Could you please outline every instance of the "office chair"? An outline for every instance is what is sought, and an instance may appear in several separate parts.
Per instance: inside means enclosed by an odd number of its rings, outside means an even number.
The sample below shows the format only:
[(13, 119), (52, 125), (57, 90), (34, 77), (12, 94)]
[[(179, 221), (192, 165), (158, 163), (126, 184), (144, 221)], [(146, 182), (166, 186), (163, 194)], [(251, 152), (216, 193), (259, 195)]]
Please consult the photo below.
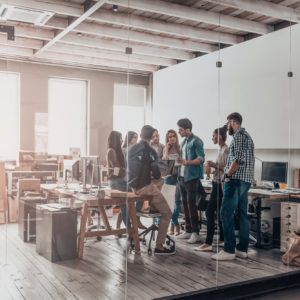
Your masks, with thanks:
[[(137, 212), (136, 216), (140, 217), (149, 218), (147, 219), (152, 218), (152, 225), (146, 229), (139, 233), (139, 237), (140, 237), (143, 244), (143, 245), (147, 245), (146, 237), (150, 232), (150, 237), (148, 243), (148, 249), (147, 251), (148, 255), (152, 255), (152, 249), (151, 244), (153, 243), (151, 242), (155, 240), (155, 231), (158, 231), (159, 227), (156, 222), (157, 218), (161, 218), (161, 214), (159, 212), (153, 211), (150, 208), (149, 211), (145, 211)], [(169, 247), (170, 245), (171, 250), (175, 250), (175, 241), (171, 239), (169, 235), (167, 233), (166, 238), (166, 243)]]

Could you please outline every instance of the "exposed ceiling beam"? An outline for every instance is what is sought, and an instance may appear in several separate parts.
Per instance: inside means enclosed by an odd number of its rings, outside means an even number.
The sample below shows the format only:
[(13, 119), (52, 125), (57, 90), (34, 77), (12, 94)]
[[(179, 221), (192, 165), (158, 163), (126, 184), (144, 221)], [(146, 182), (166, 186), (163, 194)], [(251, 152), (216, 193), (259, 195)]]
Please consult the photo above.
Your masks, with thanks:
[(15, 56), (28, 57), (32, 57), (33, 53), (33, 49), (22, 48), (10, 46), (5, 45), (1, 45), (0, 50), (0, 54), (1, 56), (5, 55), (6, 56)]
[(107, 0), (100, 0), (94, 4), (83, 13), (80, 17), (75, 20), (62, 31), (56, 35), (53, 39), (43, 46), (43, 47), (36, 51), (34, 55), (37, 56), (41, 54), (43, 52), (48, 49), (63, 37), (83, 22), (88, 17), (101, 7), (106, 1)]
[(4, 4), (16, 6), (26, 8), (30, 8), (38, 10), (42, 10), (57, 13), (55, 14), (60, 14), (70, 16), (77, 17), (81, 16), (84, 12), (83, 5), (68, 2), (59, 0), (49, 0), (45, 1), (31, 0), (0, 0), (0, 4)]
[(42, 48), (43, 43), (42, 41), (26, 38), (16, 37), (14, 41), (10, 41), (4, 36), (6, 35), (1, 34), (0, 37), (0, 44), (14, 47), (28, 48), (35, 49), (39, 49), (41, 46)]
[(283, 5), (261, 0), (206, 0), (209, 2), (244, 10), (247, 11), (270, 17), (299, 23), (300, 21), (300, 11)]
[[(218, 48), (214, 45), (175, 38), (166, 37), (154, 35), (149, 33), (139, 32), (131, 30), (120, 28), (115, 28), (94, 23), (84, 22), (76, 27), (73, 31), (94, 35), (102, 37), (106, 37), (124, 40), (130, 43), (131, 41), (154, 45), (163, 47), (167, 47), (184, 50), (193, 51), (198, 51), (208, 53), (215, 51)], [(46, 26), (59, 29), (64, 29), (63, 22), (61, 18), (53, 17), (48, 21)]]
[(71, 63), (75, 65), (79, 65), (83, 66), (92, 65), (99, 68), (100, 66), (128, 70), (135, 70), (147, 72), (152, 72), (158, 70), (157, 66), (149, 64), (143, 64), (131, 62), (124, 62), (106, 59), (102, 59), (98, 58), (88, 57), (80, 55), (66, 54), (49, 51), (42, 52), (40, 57), (33, 57), (33, 50), (31, 49), (20, 48), (8, 46), (0, 46), (0, 58), (16, 58), (20, 57), (25, 59), (29, 61), (46, 62), (65, 64)]
[(169, 23), (164, 21), (160, 21), (148, 18), (131, 15), (129, 18), (127, 14), (116, 12), (112, 12), (105, 10), (100, 10), (95, 13), (91, 15), (89, 19), (100, 22), (104, 22), (110, 24), (114, 24), (128, 27), (133, 28), (145, 30), (157, 33), (171, 34), (182, 37), (196, 39), (205, 40), (213, 42), (219, 42), (229, 44), (236, 44), (243, 41), (243, 38), (234, 34), (224, 33), (194, 27), (182, 24)]
[(114, 52), (110, 52), (103, 50), (81, 46), (71, 45), (60, 44), (56, 44), (51, 47), (51, 51), (62, 53), (80, 55), (87, 57), (93, 57), (97, 58), (113, 60), (127, 62), (133, 62), (137, 63), (158, 65), (165, 66), (169, 66), (177, 64), (177, 60), (154, 57), (145, 56), (136, 54), (128, 55), (124, 53)]
[[(38, 49), (42, 47), (42, 40), (49, 40), (54, 37), (54, 33), (50, 30), (46, 29), (37, 29), (27, 26), (15, 25), (16, 33), (16, 40), (13, 42), (7, 40), (4, 35), (0, 34), (1, 42), (5, 38), (4, 42), (8, 45), (27, 48)], [(102, 39), (98, 37), (84, 36), (86, 35), (79, 36), (75, 33), (70, 33), (59, 41), (66, 44), (80, 45), (84, 44), (88, 47), (97, 48), (107, 50), (118, 51), (124, 53), (125, 49), (128, 45), (127, 41), (112, 40)], [(130, 42), (130, 46), (133, 48), (133, 54), (149, 55), (150, 56), (183, 60), (193, 59), (195, 56), (194, 54), (186, 51), (174, 49), (166, 49), (158, 47), (138, 44)], [(67, 22), (63, 22), (64, 26)], [(59, 19), (64, 21), (64, 19)]]
[(65, 54), (54, 52), (52, 52), (50, 47), (50, 49), (44, 53), (43, 52), (39, 58), (43, 58), (43, 60), (49, 60), (55, 62), (71, 62), (79, 64), (90, 65), (102, 66), (106, 67), (121, 68), (127, 70), (137, 70), (151, 72), (156, 71), (158, 68), (155, 66), (148, 64), (144, 64), (121, 62), (112, 60), (95, 58), (82, 56), (78, 55), (69, 54)]
[[(87, 47), (97, 48), (99, 49), (117, 51), (124, 53), (125, 49), (128, 45), (128, 42), (124, 41), (110, 40), (106, 39), (102, 39), (98, 37), (84, 36), (86, 35), (79, 36), (74, 33), (70, 33), (59, 41), (61, 43), (77, 45), (84, 45)], [(157, 47), (142, 45), (129, 42), (129, 46), (133, 48), (133, 53), (138, 54), (152, 56), (157, 57), (177, 59), (182, 60), (187, 60), (192, 59), (196, 56), (192, 53), (181, 50), (173, 49), (165, 49)]]
[(261, 34), (265, 34), (274, 30), (272, 26), (253, 21), (243, 19), (236, 17), (231, 16), (204, 10), (192, 8), (182, 5), (171, 3), (166, 2), (159, 0), (129, 0), (107, 0), (108, 3), (130, 8), (154, 13), (166, 15), (192, 21), (201, 22), (234, 29), (249, 32), (257, 33)]
[[(14, 22), (9, 22), (9, 24), (14, 26), (15, 28), (15, 36), (20, 37), (30, 38), (34, 39), (43, 40), (50, 40), (54, 38), (54, 32), (51, 30), (47, 29), (35, 28), (31, 26), (23, 25), (16, 25), (16, 23)], [(0, 22), (0, 24), (8, 24), (8, 22)]]

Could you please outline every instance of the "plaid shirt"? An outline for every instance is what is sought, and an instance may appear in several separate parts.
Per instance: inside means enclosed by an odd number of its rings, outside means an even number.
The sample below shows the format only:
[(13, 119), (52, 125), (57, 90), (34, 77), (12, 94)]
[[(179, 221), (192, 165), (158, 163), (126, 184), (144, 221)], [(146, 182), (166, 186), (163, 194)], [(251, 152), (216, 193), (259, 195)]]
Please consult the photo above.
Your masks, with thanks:
[(248, 133), (244, 128), (240, 128), (233, 136), (233, 140), (232, 141), (229, 148), (229, 153), (226, 166), (224, 171), (227, 172), (233, 161), (237, 162), (240, 166), (238, 170), (234, 172), (231, 178), (234, 179), (238, 179), (247, 182), (252, 183), (254, 180), (254, 165), (255, 161), (254, 152), (254, 144), (251, 137)]

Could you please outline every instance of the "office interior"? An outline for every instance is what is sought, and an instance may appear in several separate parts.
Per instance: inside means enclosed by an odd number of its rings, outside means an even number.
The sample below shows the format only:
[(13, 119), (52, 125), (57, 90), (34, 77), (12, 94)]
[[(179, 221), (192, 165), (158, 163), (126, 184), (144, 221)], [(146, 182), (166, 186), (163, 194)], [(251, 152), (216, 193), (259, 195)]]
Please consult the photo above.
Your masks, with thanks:
[[(300, 252), (295, 252), (283, 262), (283, 256), (300, 237), (300, 148), (299, 125), (300, 23), (300, 1), (287, 0), (255, 1), (207, 0), (99, 0), (95, 1), (73, 0), (0, 0), (0, 91), (0, 137), (0, 299), (181, 299), (233, 299), (261, 295), (276, 289), (296, 286), (299, 281)], [(220, 148), (212, 142), (212, 131), (223, 126), (231, 112), (239, 112), (243, 117), (243, 125), (252, 137), (255, 147), (255, 179), (249, 193), (250, 244), (247, 259), (237, 258), (231, 261), (213, 261), (210, 256), (222, 249), (216, 225), (212, 252), (195, 252), (193, 246), (171, 234), (170, 239), (175, 242), (176, 254), (171, 256), (154, 256), (154, 240), (149, 251), (150, 235), (131, 240), (130, 233), (137, 234), (135, 202), (140, 201), (133, 196), (112, 190), (108, 186), (106, 157), (108, 136), (112, 130), (122, 132), (123, 141), (129, 130), (139, 133), (145, 124), (152, 125), (159, 133), (161, 143), (165, 144), (166, 133), (170, 128), (178, 132), (177, 120), (188, 117), (193, 123), (193, 131), (204, 143), (205, 161), (216, 160)], [(131, 228), (127, 229), (120, 220), (120, 206), (123, 202), (130, 211)], [(206, 211), (198, 211), (201, 243), (206, 240)], [(175, 190), (165, 184), (163, 190), (170, 206), (174, 208)], [(140, 220), (147, 228), (157, 221), (154, 217), (143, 215)], [(209, 200), (211, 181), (204, 175), (202, 182)], [(185, 219), (181, 210), (179, 221), (183, 231)], [(145, 211), (152, 200), (142, 203)], [(228, 136), (227, 145), (231, 143), (232, 137)]]

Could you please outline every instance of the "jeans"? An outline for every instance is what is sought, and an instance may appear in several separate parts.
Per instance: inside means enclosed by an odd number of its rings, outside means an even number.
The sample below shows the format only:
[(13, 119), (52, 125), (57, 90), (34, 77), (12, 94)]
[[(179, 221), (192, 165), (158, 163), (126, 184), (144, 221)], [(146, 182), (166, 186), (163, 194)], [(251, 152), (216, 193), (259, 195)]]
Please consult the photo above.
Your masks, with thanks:
[[(248, 209), (248, 191), (250, 188), (251, 184), (237, 179), (233, 179), (224, 184), (224, 194), (222, 202), (221, 211), (221, 217), (224, 233), (224, 251), (231, 253), (235, 253), (235, 248), (240, 251), (247, 252), (248, 248), (249, 240), (249, 221), (247, 213)], [(237, 213), (239, 218), (240, 223), (239, 230), (239, 243), (236, 247), (235, 228), (235, 213)]]
[[(124, 179), (118, 178), (114, 178), (110, 180), (110, 188), (122, 191), (127, 191), (128, 189), (127, 183)], [(127, 210), (127, 206), (125, 203), (124, 205), (120, 205), (122, 220), (124, 223), (127, 228), (129, 224), (129, 222)], [(137, 201), (138, 204), (141, 201)]]
[(213, 237), (215, 229), (215, 212), (217, 212), (218, 218), (219, 231), (220, 237), (220, 241), (224, 240), (223, 228), (222, 223), (219, 217), (220, 216), (220, 212), (222, 201), (223, 193), (222, 186), (221, 184), (216, 182), (212, 182), (212, 189), (210, 197), (206, 211), (207, 226), (207, 230), (206, 241), (205, 243), (211, 245), (213, 241)]
[(169, 176), (165, 178), (165, 184), (174, 185), (176, 185), (175, 198), (175, 204), (171, 220), (171, 224), (175, 225), (179, 225), (178, 219), (181, 209), (181, 199), (179, 185), (177, 179), (176, 180), (173, 176)]
[(183, 206), (184, 210), (186, 226), (185, 227), (185, 231), (189, 233), (195, 233), (199, 234), (199, 222), (198, 211), (196, 203), (197, 194), (198, 180), (200, 179), (194, 179), (187, 182), (184, 182), (184, 181), (183, 177), (179, 177), (179, 184), (180, 192), (182, 199)]

